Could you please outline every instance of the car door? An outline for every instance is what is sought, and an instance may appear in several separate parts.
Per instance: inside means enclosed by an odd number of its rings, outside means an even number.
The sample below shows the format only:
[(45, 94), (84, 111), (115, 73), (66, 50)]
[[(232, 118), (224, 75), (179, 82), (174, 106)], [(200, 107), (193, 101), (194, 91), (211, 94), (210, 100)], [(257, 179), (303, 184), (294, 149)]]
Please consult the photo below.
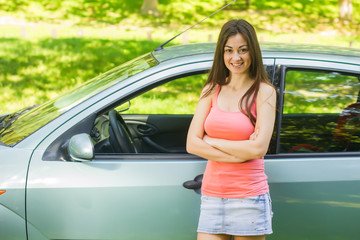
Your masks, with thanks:
[[(28, 239), (32, 240), (51, 239), (142, 239), (146, 240), (171, 239), (195, 239), (200, 200), (199, 185), (194, 190), (183, 187), (184, 183), (203, 173), (206, 164), (205, 160), (183, 152), (169, 153), (144, 152), (137, 154), (125, 154), (102, 151), (96, 154), (92, 161), (84, 162), (67, 161), (61, 149), (63, 144), (73, 136), (79, 133), (92, 134), (93, 127), (97, 119), (112, 108), (116, 107), (123, 108), (119, 104), (155, 86), (176, 78), (177, 74), (181, 76), (192, 69), (197, 73), (202, 72), (210, 67), (211, 60), (193, 64), (182, 64), (179, 68), (173, 67), (153, 74), (149, 77), (130, 84), (124, 81), (124, 86), (117, 91), (103, 98), (95, 104), (88, 106), (72, 117), (65, 123), (58, 127), (37, 147), (32, 156), (27, 183), (27, 223)], [(201, 90), (193, 88), (197, 99)], [(186, 115), (175, 112), (173, 118)], [(134, 123), (144, 121), (143, 115)], [(164, 127), (158, 130), (166, 136)], [(151, 136), (159, 144), (165, 143)], [(136, 111), (136, 104), (134, 103), (131, 109)], [(183, 126), (179, 131), (186, 131)]]
[(278, 77), (276, 81), (280, 93), (279, 104), (279, 114), (277, 126), (277, 149), (266, 157), (266, 171), (269, 178), (274, 214), (273, 224), (274, 232), (268, 239), (302, 239), (316, 240), (321, 239), (356, 239), (360, 233), (358, 226), (358, 217), (360, 213), (360, 180), (359, 115), (359, 83), (360, 69), (358, 65), (337, 62), (306, 59), (276, 59)]
[[(140, 239), (144, 240), (173, 239), (195, 239), (199, 213), (201, 177), (207, 161), (184, 152), (187, 129), (206, 78), (204, 71), (210, 68), (211, 60), (167, 69), (135, 83), (132, 83), (76, 115), (49, 135), (34, 152), (29, 169), (27, 188), (27, 204), (28, 236), (29, 240), (56, 239)], [(106, 133), (108, 126), (107, 112), (114, 108), (121, 113), (134, 137), (134, 142), (140, 151), (136, 154), (113, 153), (106, 146)], [(98, 138), (92, 139), (98, 152), (93, 161), (81, 162), (67, 161), (60, 151), (66, 139), (79, 133), (95, 134)], [(177, 81), (174, 85), (162, 88), (163, 84), (170, 81)], [(122, 111), (127, 107), (130, 100), (130, 110)], [(180, 84), (184, 76), (190, 76)]]
[(195, 239), (196, 221), (198, 215), (199, 195), (183, 187), (184, 182), (202, 173), (205, 161), (187, 156), (145, 156), (134, 159), (133, 155), (124, 155), (96, 157), (92, 162), (85, 163), (75, 162), (47, 162), (40, 167), (31, 166), (39, 170), (32, 171), (30, 178), (35, 180), (30, 180), (29, 185), (41, 186), (28, 189), (28, 233), (29, 239), (165, 239)]

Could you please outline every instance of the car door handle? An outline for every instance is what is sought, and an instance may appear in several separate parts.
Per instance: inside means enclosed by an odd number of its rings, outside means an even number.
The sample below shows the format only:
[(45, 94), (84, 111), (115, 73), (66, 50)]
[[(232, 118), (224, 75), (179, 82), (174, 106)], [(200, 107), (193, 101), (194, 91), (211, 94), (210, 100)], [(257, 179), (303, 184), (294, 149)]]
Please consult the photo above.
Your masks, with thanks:
[(138, 125), (137, 128), (138, 132), (142, 134), (143, 135), (152, 135), (156, 133), (157, 131), (154, 127), (147, 125)]
[(193, 179), (195, 180), (190, 180), (183, 183), (183, 186), (188, 189), (192, 189), (197, 190), (195, 189), (200, 189), (202, 184), (203, 174), (197, 176)]

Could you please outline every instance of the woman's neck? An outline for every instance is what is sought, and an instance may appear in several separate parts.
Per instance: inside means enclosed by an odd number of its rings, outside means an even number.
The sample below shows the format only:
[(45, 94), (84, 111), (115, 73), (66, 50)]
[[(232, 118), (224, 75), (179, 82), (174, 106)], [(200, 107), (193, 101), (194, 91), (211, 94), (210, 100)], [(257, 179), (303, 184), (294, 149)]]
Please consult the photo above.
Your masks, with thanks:
[(253, 81), (253, 80), (249, 78), (248, 74), (242, 74), (240, 75), (231, 75), (229, 76), (230, 80), (228, 87), (234, 90), (235, 91), (237, 91), (241, 89), (247, 89), (252, 85)]

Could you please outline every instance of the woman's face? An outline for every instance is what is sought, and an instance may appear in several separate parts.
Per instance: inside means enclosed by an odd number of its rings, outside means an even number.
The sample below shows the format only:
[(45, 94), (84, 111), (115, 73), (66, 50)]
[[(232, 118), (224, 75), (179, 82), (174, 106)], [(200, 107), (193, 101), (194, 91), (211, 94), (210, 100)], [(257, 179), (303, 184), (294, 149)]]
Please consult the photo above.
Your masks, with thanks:
[(246, 41), (240, 33), (237, 34), (230, 37), (229, 37), (225, 45), (224, 50), (224, 62), (226, 66), (232, 75), (247, 74), (248, 74), (249, 69), (251, 62), (251, 58), (248, 46)]

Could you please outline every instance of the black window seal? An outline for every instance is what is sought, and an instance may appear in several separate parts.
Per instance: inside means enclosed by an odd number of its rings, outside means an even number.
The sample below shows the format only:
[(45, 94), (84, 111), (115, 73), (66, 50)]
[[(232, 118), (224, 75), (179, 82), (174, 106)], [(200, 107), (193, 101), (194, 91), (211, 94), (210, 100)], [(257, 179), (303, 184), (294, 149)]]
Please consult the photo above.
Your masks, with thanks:
[(140, 153), (136, 154), (122, 153), (96, 153), (93, 161), (140, 161), (144, 160), (149, 161), (160, 161), (173, 160), (182, 161), (180, 160), (187, 161), (207, 161), (207, 160), (198, 156), (192, 154), (186, 153)]
[(299, 158), (303, 159), (312, 158), (330, 158), (349, 157), (358, 157), (360, 156), (360, 152), (322, 152), (318, 153), (284, 153), (272, 154), (268, 154), (264, 157), (265, 161), (267, 159), (287, 159), (291, 158), (295, 159)]

